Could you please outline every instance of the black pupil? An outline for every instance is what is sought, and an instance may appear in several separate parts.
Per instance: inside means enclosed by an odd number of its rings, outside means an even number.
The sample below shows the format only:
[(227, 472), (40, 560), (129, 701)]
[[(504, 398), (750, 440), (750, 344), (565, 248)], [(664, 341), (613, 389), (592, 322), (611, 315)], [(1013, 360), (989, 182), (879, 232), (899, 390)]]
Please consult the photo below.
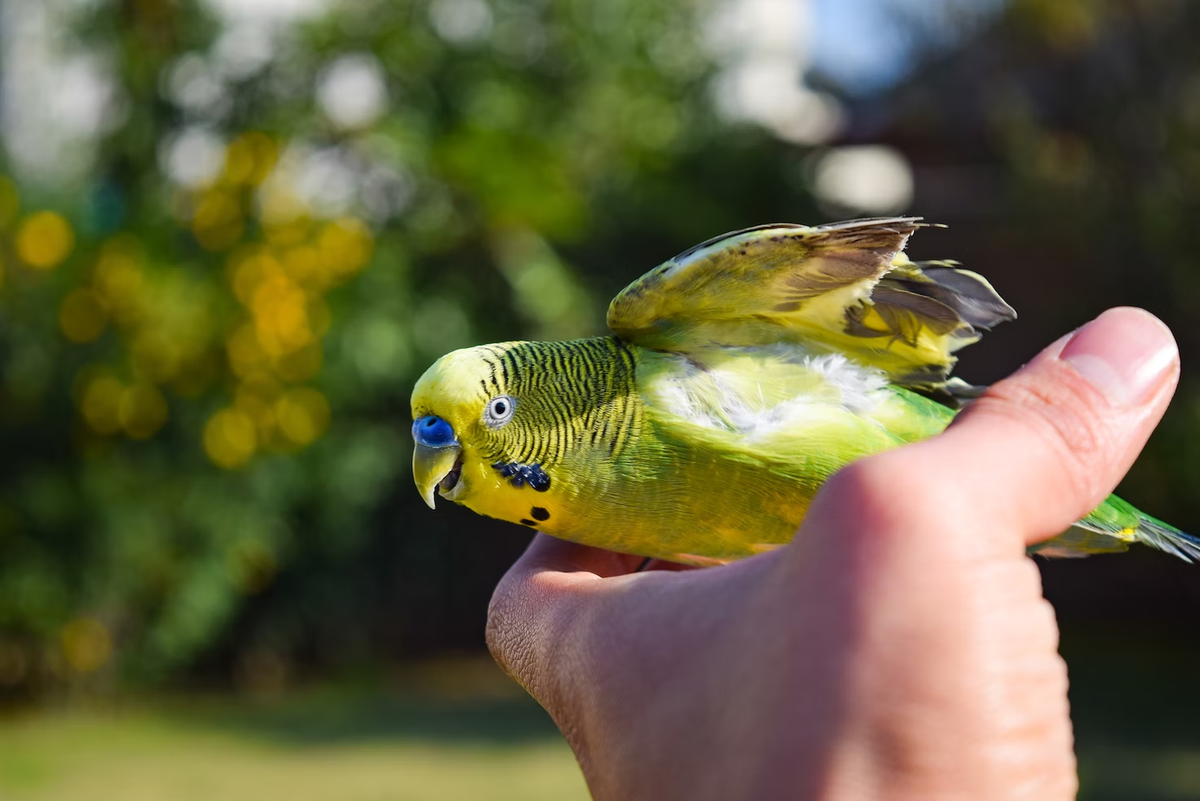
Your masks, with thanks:
[(497, 416), (503, 416), (507, 411), (507, 405), (502, 401), (497, 401), (494, 405), (494, 414)]

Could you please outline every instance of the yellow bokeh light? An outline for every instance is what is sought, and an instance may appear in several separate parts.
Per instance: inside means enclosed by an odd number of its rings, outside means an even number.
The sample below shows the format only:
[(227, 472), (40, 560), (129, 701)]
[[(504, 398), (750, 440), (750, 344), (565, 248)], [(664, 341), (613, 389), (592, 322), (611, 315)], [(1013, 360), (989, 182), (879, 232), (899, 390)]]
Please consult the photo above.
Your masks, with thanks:
[(269, 360), (258, 338), (257, 333), (253, 324), (244, 324), (234, 331), (227, 340), (226, 346), (230, 365), (236, 374), (243, 378), (247, 378), (262, 374), (268, 369)]
[(118, 232), (109, 237), (103, 244), (101, 250), (102, 257), (124, 256), (136, 262), (142, 261), (144, 257), (144, 248), (142, 242), (134, 234), (127, 232)]
[(106, 435), (113, 434), (121, 429), (121, 421), (119, 411), (125, 388), (121, 382), (109, 375), (98, 375), (87, 382), (80, 399), (81, 412), (89, 426), (98, 433)]
[(267, 376), (257, 376), (241, 382), (235, 390), (235, 405), (240, 402), (243, 397), (254, 397), (271, 403), (280, 396), (284, 389), (279, 382)]
[(269, 440), (276, 426), (274, 403), (280, 392), (280, 387), (272, 381), (260, 380), (240, 384), (235, 392), (234, 407), (253, 421), (258, 432), (258, 440), (263, 443)]
[(323, 353), (319, 343), (314, 342), (306, 346), (281, 356), (274, 361), (274, 369), (277, 376), (285, 381), (296, 383), (304, 382), (313, 378), (319, 373), (323, 362)]
[(103, 332), (108, 322), (108, 312), (98, 295), (90, 289), (85, 288), (73, 290), (64, 300), (60, 309), (59, 318), (60, 327), (66, 338), (75, 343), (86, 343), (96, 340)]
[(17, 232), (15, 242), (17, 254), (24, 263), (35, 269), (49, 270), (56, 267), (69, 256), (74, 247), (75, 241), (74, 233), (67, 221), (59, 214), (49, 211), (44, 211), (33, 214), (22, 221)]
[(210, 459), (217, 465), (226, 469), (234, 469), (247, 463), (254, 455), (258, 447), (258, 440), (254, 422), (243, 412), (235, 408), (220, 410), (210, 418), (205, 427), (204, 434), (204, 448)]
[(255, 171), (254, 152), (239, 139), (231, 143), (225, 151), (224, 176), (225, 180), (232, 184), (250, 183), (249, 178)]
[(319, 234), (317, 245), (322, 266), (328, 283), (335, 284), (345, 280), (364, 267), (370, 259), (373, 249), (373, 238), (371, 232), (363, 222), (354, 218), (342, 218), (326, 225)]
[(235, 295), (244, 306), (252, 305), (254, 295), (259, 286), (268, 278), (282, 273), (282, 267), (262, 245), (253, 245), (240, 250), (229, 258), (229, 279)]
[(298, 200), (289, 200), (285, 202), (276, 200), (275, 206), (283, 208), (270, 209), (264, 202), (263, 223), (264, 237), (271, 246), (281, 248), (299, 246), (307, 240), (312, 229), (312, 221)]
[(309, 302), (307, 308), (307, 315), (309, 326), (314, 335), (319, 338), (324, 336), (328, 331), (332, 320), (332, 316), (328, 304), (320, 297), (314, 297)]
[(141, 384), (125, 389), (122, 393), (118, 408), (119, 421), (126, 434), (133, 439), (148, 439), (164, 425), (168, 418), (168, 405), (162, 394), (156, 387), (146, 384)]
[(320, 253), (317, 248), (310, 245), (301, 245), (287, 250), (283, 256), (283, 267), (288, 277), (301, 286), (310, 287), (320, 287), (323, 279)]
[(276, 275), (265, 279), (256, 290), (252, 299), (251, 308), (255, 318), (259, 340), (266, 352), (274, 356), (279, 356), (296, 350), (310, 343), (313, 338), (307, 315), (307, 297), (303, 291), (283, 275)]
[(267, 241), (274, 246), (285, 246), (297, 244), (307, 238), (310, 225), (308, 205), (293, 191), (289, 182), (279, 181), (273, 179), (263, 184), (259, 191), (259, 215)]
[(230, 192), (214, 189), (206, 192), (199, 198), (193, 214), (192, 225), (193, 233), (201, 246), (210, 251), (218, 251), (231, 247), (240, 240), (244, 232), (244, 221), (240, 204)]
[(96, 264), (93, 276), (93, 286), (118, 324), (131, 325), (141, 316), (144, 297), (144, 278), (140, 262), (140, 245), (129, 235), (119, 235), (106, 243)]
[(107, 300), (115, 304), (137, 294), (142, 285), (142, 273), (137, 261), (130, 254), (118, 252), (105, 252), (98, 261), (94, 277), (94, 284)]
[(264, 133), (251, 131), (243, 134), (230, 143), (226, 151), (224, 173), (225, 180), (233, 184), (256, 185), (262, 182), (274, 167), (278, 153), (276, 143)]
[(73, 620), (63, 627), (60, 636), (60, 642), (63, 656), (68, 666), (77, 673), (82, 674), (94, 673), (105, 665), (111, 657), (113, 648), (111, 636), (107, 628), (98, 620), (88, 617), (81, 617)]
[(276, 419), (283, 434), (293, 443), (300, 446), (309, 445), (322, 435), (328, 427), (330, 419), (330, 408), (323, 395), (315, 389), (304, 387), (288, 390), (276, 403)]
[(145, 330), (138, 334), (129, 347), (130, 361), (134, 371), (138, 376), (155, 383), (164, 383), (173, 379), (179, 370), (182, 357), (181, 349), (179, 345), (166, 336), (165, 332), (157, 330)]

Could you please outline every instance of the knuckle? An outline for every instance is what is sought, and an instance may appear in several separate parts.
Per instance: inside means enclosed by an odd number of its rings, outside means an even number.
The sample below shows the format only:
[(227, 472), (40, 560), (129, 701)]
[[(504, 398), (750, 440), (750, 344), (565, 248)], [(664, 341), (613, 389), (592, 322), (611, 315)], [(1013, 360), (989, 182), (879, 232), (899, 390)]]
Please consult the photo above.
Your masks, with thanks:
[(1106, 494), (1104, 481), (1110, 466), (1120, 454), (1112, 412), (1096, 402), (1095, 393), (1081, 379), (1066, 375), (1065, 371), (1050, 381), (1043, 376), (1018, 376), (996, 384), (975, 403), (987, 414), (1009, 419), (1031, 433), (1035, 442), (1047, 451), (1074, 492), (1080, 497), (1091, 499)]
[(875, 503), (883, 478), (870, 465), (870, 459), (852, 463), (836, 472), (821, 488), (816, 499), (816, 504), (824, 504), (836, 509), (853, 510), (867, 513)]
[(835, 474), (823, 489), (829, 503), (839, 510), (851, 511), (858, 520), (871, 526), (876, 532), (893, 528), (890, 524), (903, 521), (907, 524), (924, 521), (932, 516), (941, 516), (937, 511), (944, 507), (943, 492), (903, 449), (877, 455), (852, 463)]

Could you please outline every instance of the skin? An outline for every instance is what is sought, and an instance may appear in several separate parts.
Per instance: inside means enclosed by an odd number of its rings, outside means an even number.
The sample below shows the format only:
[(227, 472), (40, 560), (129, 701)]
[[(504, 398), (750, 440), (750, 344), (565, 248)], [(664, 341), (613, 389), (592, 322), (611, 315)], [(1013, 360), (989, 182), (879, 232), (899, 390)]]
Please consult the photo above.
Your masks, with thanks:
[[(1164, 412), (1178, 380), (1178, 352), (1166, 326), (1141, 310), (1115, 309), (1054, 344), (1010, 378), (997, 384), (938, 437), (855, 463), (834, 476), (820, 491), (796, 539), (781, 549), (715, 569), (685, 570), (662, 562), (638, 573), (643, 560), (540, 536), (499, 584), (489, 610), (488, 641), (497, 660), (546, 707), (571, 743), (594, 796), (600, 799), (911, 799), (1072, 798), (1077, 790), (1065, 666), (1057, 653), (1058, 629), (1026, 547), (1060, 532), (1104, 499), (1128, 469)], [(947, 469), (955, 464), (987, 465), (989, 469)]]

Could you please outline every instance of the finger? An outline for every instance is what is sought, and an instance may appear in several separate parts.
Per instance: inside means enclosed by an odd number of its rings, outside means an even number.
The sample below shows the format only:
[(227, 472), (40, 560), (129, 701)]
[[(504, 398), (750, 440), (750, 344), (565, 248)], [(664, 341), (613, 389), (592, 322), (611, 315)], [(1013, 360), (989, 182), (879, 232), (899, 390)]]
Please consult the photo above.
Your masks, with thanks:
[(525, 552), (500, 581), (489, 604), (486, 632), (486, 641), (496, 661), (536, 698), (551, 709), (558, 694), (554, 688), (557, 665), (553, 656), (556, 648), (562, 648), (587, 592), (605, 578), (631, 574), (644, 559), (572, 543), (538, 533)]
[(950, 489), (974, 519), (1000, 521), (1021, 534), (1026, 545), (1057, 535), (1100, 504), (1126, 473), (1165, 411), (1178, 380), (1178, 351), (1173, 337), (1164, 324), (1142, 309), (1114, 308), (1046, 350), (1014, 375), (989, 388), (943, 435), (907, 450), (908, 469), (924, 476), (939, 476), (940, 487)]
[(526, 551), (513, 567), (513, 571), (533, 572), (548, 571), (566, 573), (591, 573), (600, 578), (604, 578), (636, 572), (646, 558), (583, 545), (538, 533), (530, 543)]

